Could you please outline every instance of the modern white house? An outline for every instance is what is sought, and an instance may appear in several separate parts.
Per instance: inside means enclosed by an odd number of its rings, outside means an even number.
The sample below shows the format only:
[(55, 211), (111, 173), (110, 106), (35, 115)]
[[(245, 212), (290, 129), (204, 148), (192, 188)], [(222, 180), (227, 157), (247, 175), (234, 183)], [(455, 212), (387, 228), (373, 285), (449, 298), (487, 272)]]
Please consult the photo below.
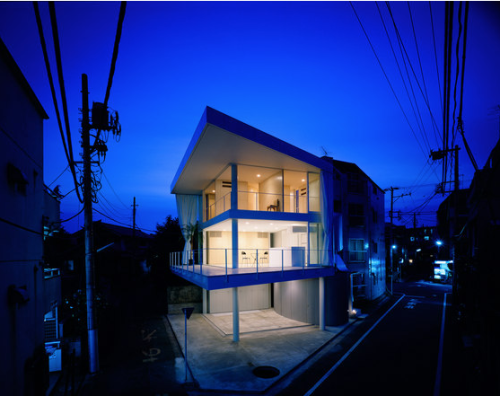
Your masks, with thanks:
[[(318, 157), (207, 106), (171, 185), (171, 193), (176, 195), (179, 218), (186, 242), (184, 251), (170, 254), (170, 267), (174, 273), (203, 288), (203, 313), (233, 312), (233, 340), (239, 340), (239, 311), (273, 308), (279, 314), (292, 319), (319, 325), (319, 329), (347, 322), (350, 295), (349, 271), (338, 253), (344, 250), (342, 238), (342, 213), (334, 210), (334, 186), (339, 174), (331, 159)], [(202, 236), (197, 238), (197, 246), (193, 246), (193, 231), (197, 223)]]

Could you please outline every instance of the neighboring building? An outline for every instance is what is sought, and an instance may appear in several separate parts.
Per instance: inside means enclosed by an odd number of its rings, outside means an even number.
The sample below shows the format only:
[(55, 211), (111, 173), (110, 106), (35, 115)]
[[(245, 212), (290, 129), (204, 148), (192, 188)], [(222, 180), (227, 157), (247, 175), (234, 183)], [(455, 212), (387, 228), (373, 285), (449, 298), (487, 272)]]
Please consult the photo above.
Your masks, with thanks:
[(0, 362), (0, 388), (3, 395), (28, 395), (44, 393), (48, 385), (48, 363), (44, 342), (44, 315), (52, 310), (53, 301), (45, 297), (46, 290), (53, 291), (58, 288), (51, 279), (45, 279), (43, 255), (44, 221), (43, 144), (43, 120), (49, 118), (1, 39), (0, 40), (0, 200), (0, 292), (2, 296), (0, 300), (0, 348), (2, 355)]
[(335, 167), (334, 178), (334, 212), (339, 214), (342, 221), (337, 232), (343, 237), (344, 249), (339, 253), (349, 269), (353, 274), (353, 291), (355, 299), (365, 299), (372, 300), (378, 298), (385, 292), (386, 286), (385, 279), (386, 275), (385, 266), (385, 242), (384, 238), (385, 226), (384, 220), (385, 212), (384, 191), (365, 174), (356, 164), (342, 161), (329, 159)]
[[(203, 311), (212, 313), (233, 312), (233, 336), (236, 342), (239, 337), (239, 311), (272, 308), (283, 316), (321, 326), (342, 324), (348, 320), (349, 289), (349, 272), (341, 257), (348, 257), (349, 247), (343, 245), (341, 221), (344, 211), (334, 212), (334, 198), (342, 195), (337, 189), (343, 174), (337, 170), (330, 159), (322, 159), (217, 111), (207, 107), (172, 183), (171, 192), (176, 195), (179, 218), (186, 241), (184, 252), (172, 255), (170, 263), (173, 272), (203, 288)], [(370, 267), (355, 269), (375, 272), (376, 280), (384, 284), (383, 246), (379, 264), (372, 262)], [(351, 246), (351, 252), (366, 260), (366, 246)], [(386, 289), (377, 284), (370, 292), (372, 297)], [(349, 227), (348, 237), (356, 238), (355, 231)], [(349, 199), (343, 203), (347, 211)], [(201, 237), (195, 238), (198, 233), (197, 223)], [(384, 220), (380, 219), (382, 232)]]
[[(94, 245), (96, 250), (95, 259), (95, 267), (96, 287), (99, 292), (106, 294), (111, 293), (111, 287), (119, 283), (122, 277), (132, 277), (149, 272), (148, 259), (149, 249), (154, 237), (138, 229), (103, 222), (99, 220), (93, 222)], [(74, 267), (72, 272), (77, 280), (85, 279), (85, 266), (84, 255), (85, 237), (84, 228), (71, 235), (77, 247), (73, 256)], [(85, 290), (85, 283), (75, 284), (68, 279), (69, 292), (74, 293), (76, 289)]]
[[(478, 394), (500, 394), (500, 344), (498, 335), (500, 334), (500, 316), (498, 308), (500, 301), (498, 294), (498, 281), (500, 277), (499, 257), (497, 244), (500, 239), (500, 140), (492, 151), (483, 169), (477, 171), (469, 188), (465, 196), (466, 211), (461, 210), (465, 205), (460, 205), (464, 200), (459, 195), (459, 224), (455, 232), (457, 244), (455, 254), (456, 279), (454, 279), (454, 304), (459, 314), (464, 340), (469, 340), (474, 350), (475, 361), (474, 368), (479, 381), (474, 388)], [(442, 203), (444, 213), (447, 205), (453, 209), (452, 201)], [(447, 226), (446, 217), (443, 221), (441, 225)]]

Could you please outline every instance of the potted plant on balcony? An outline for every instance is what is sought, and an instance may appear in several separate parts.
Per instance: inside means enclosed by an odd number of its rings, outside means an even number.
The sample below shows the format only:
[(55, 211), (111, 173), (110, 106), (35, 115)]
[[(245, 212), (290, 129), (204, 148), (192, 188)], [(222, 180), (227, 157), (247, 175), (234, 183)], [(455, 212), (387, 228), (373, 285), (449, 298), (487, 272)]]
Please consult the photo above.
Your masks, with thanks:
[(195, 247), (202, 243), (202, 231), (198, 222), (192, 223), (183, 228), (183, 234), (186, 239), (186, 243), (189, 242), (190, 244), (190, 251), (189, 264), (193, 264)]

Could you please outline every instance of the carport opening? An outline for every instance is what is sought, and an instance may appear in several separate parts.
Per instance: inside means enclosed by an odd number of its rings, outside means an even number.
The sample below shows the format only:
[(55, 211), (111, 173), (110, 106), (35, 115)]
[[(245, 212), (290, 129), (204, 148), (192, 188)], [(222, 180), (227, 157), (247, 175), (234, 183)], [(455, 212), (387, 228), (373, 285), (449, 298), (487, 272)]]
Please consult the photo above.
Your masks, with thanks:
[(253, 374), (258, 377), (266, 379), (273, 378), (279, 375), (280, 371), (276, 368), (271, 366), (258, 366), (260, 367), (256, 367), (253, 371)]

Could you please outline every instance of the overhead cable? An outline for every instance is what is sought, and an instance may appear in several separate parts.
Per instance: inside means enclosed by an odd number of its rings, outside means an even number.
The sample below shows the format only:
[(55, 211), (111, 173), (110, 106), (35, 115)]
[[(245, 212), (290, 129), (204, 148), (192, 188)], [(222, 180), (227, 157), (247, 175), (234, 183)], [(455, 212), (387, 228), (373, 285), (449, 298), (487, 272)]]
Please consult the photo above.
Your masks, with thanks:
[(62, 63), (60, 46), (57, 23), (55, 8), (55, 2), (49, 2), (49, 9), (52, 29), (56, 61), (59, 83), (64, 114), (69, 155), (73, 164), (74, 162), (72, 144), (70, 129), (66, 95), (65, 88)]
[[(121, 1), (120, 8), (116, 33), (112, 57), (110, 69), (104, 102), (104, 108), (107, 108), (109, 98), (113, 80), (119, 48), (119, 45), (121, 37), (123, 24), (126, 8), (126, 1)], [(96, 142), (98, 141), (101, 130), (97, 130)]]
[(43, 28), (39, 11), (38, 4), (36, 1), (33, 4), (37, 23), (38, 27), (40, 40), (45, 63), (52, 95), (54, 105), (60, 133), (64, 149), (64, 152), (73, 177), (73, 181), (75, 186), (77, 197), (80, 202), (83, 202), (78, 189), (78, 185), (72, 152), (68, 148), (64, 134), (58, 105), (57, 100), (54, 83), (51, 71), (50, 64), (48, 57), (47, 46), (44, 37)]
[(404, 116), (422, 152), (425, 158), (429, 158), (428, 157), (416, 135), (414, 130), (407, 116), (391, 83), (385, 71), (369, 37), (356, 11), (352, 2), (350, 0), (350, 4), (361, 27), (377, 60), (388, 83)]
[(438, 63), (437, 58), (437, 53), (435, 37), (435, 32), (434, 27), (432, 10), (431, 1), (429, 1), (429, 9), (431, 22), (433, 41), (435, 60), (437, 76), (439, 90), (440, 98), (440, 102), (442, 114), (444, 114), (443, 111), (443, 100), (441, 87), (439, 71)]
[[(394, 27), (400, 48), (401, 54), (405, 67), (412, 92), (417, 108), (418, 114), (423, 126), (423, 122), (420, 113), (419, 107), (416, 99), (411, 81), (408, 70), (406, 66), (406, 60), (408, 60), (408, 64), (420, 92), (429, 112), (432, 123), (435, 130), (439, 135), (439, 130), (436, 123), (434, 116), (431, 109), (429, 101), (424, 92), (419, 82), (419, 80), (411, 62), (411, 60), (403, 41), (393, 15), (391, 7), (389, 2), (386, 2), (386, 6), (393, 22)], [(423, 136), (424, 142), (427, 142), (428, 148), (430, 151), (430, 145), (424, 127)]]

